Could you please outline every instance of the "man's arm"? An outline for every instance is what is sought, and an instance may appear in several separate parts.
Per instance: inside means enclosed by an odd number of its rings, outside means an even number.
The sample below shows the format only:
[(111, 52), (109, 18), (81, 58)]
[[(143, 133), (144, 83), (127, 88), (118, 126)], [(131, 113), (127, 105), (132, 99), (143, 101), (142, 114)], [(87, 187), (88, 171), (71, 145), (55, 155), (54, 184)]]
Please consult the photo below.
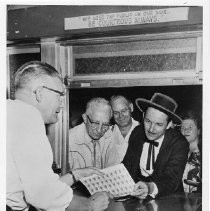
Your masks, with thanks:
[(33, 125), (27, 126), (29, 125), (26, 121), (25, 124), (20, 126), (17, 132), (12, 135), (14, 135), (13, 139), (15, 140), (18, 136), (19, 143), (14, 146), (13, 151), (13, 158), (21, 180), (22, 186), (26, 200), (30, 204), (38, 208), (45, 209), (52, 209), (57, 207), (62, 208), (66, 208), (69, 204), (72, 198), (72, 192), (71, 188), (59, 180), (58, 175), (54, 174), (51, 167), (52, 163), (52, 153), (49, 142), (45, 134), (45, 130), (44, 125), (39, 124), (39, 121), (36, 125), (34, 120)]
[(144, 134), (143, 133), (142, 127), (143, 126), (139, 125), (135, 127), (131, 134), (129, 139), (128, 148), (124, 158), (122, 162), (125, 166), (128, 171), (135, 182), (139, 181), (138, 180), (137, 178), (138, 174), (139, 166), (140, 156), (142, 148), (141, 139), (142, 138)]
[(176, 191), (180, 187), (182, 180), (183, 173), (186, 165), (189, 148), (188, 146), (189, 146), (188, 142), (182, 136), (178, 136), (172, 147), (171, 152), (168, 156), (166, 164), (162, 166), (160, 171), (157, 169), (152, 176), (152, 180), (156, 185), (158, 189), (158, 195), (163, 195), (170, 194)]
[(87, 164), (90, 162), (89, 161), (89, 158), (87, 161), (87, 154), (91, 153), (90, 149), (87, 146), (84, 142), (84, 134), (83, 127), (85, 127), (83, 124), (81, 125), (79, 125), (69, 130), (69, 155), (68, 160), (70, 169), (73, 170), (79, 168), (84, 168), (87, 166), (91, 166)]
[(75, 160), (76, 161), (75, 157), (77, 154), (77, 152), (73, 152), (76, 150), (74, 149), (75, 143), (74, 145), (75, 141), (75, 127), (73, 130), (73, 128), (69, 130), (69, 152), (68, 161), (70, 169), (73, 169), (78, 167), (74, 164), (76, 164)]
[(108, 142), (107, 147), (107, 148), (103, 150), (103, 155), (101, 155), (105, 158), (105, 162), (103, 163), (103, 167), (106, 168), (110, 166), (115, 165), (120, 163), (120, 158), (115, 144), (113, 140), (112, 141), (112, 137), (111, 137), (107, 140), (104, 141), (107, 142)]
[(79, 180), (81, 178), (93, 175), (94, 174), (101, 176), (103, 176), (103, 173), (98, 169), (94, 167), (86, 167), (88, 168), (83, 168), (75, 169), (69, 173), (66, 174), (60, 177), (60, 180), (70, 186), (75, 182)]

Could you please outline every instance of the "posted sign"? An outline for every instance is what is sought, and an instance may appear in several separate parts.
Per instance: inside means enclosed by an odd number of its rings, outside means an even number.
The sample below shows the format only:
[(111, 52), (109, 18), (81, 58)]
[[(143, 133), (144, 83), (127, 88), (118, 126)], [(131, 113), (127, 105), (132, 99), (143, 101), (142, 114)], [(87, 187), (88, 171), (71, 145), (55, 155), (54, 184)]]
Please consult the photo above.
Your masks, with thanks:
[(131, 25), (142, 24), (159, 23), (166, 22), (179, 21), (188, 20), (188, 16), (189, 8), (187, 7), (179, 7), (175, 8), (171, 8), (159, 9), (151, 10), (133, 11), (117, 13), (100, 14), (96, 15), (83, 16), (68, 18), (63, 19), (65, 20), (64, 24), (65, 30), (82, 29), (88, 28), (105, 27), (109, 27), (123, 25)]

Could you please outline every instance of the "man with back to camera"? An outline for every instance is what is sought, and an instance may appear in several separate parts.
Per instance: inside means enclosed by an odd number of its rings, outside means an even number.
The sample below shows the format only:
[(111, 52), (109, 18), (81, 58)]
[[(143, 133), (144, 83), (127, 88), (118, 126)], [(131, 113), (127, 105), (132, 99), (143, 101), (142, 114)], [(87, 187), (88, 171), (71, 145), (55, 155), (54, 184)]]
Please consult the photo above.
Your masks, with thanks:
[(112, 126), (112, 130), (113, 134), (112, 133), (113, 140), (116, 145), (117, 150), (119, 154), (119, 160), (121, 163), (127, 151), (129, 138), (134, 128), (140, 123), (132, 118), (133, 107), (133, 103), (125, 97), (121, 95), (111, 96), (110, 103), (112, 108), (114, 120), (116, 124)]
[(110, 120), (112, 116), (112, 112), (110, 104), (107, 100), (103, 98), (97, 97), (89, 100), (86, 106), (86, 112), (82, 115), (83, 119), (83, 123), (69, 130), (69, 161), (70, 169), (74, 169), (87, 167), (92, 166), (101, 169), (111, 166), (115, 164), (119, 163), (118, 152), (117, 154), (116, 147), (111, 138), (112, 132), (110, 129)]
[(154, 198), (160, 196), (170, 194), (176, 192), (183, 192), (182, 178), (188, 155), (189, 145), (184, 136), (177, 130), (170, 128), (172, 123), (180, 125), (182, 120), (175, 113), (178, 104), (171, 98), (160, 93), (155, 93), (150, 101), (145, 99), (140, 98), (136, 99), (136, 106), (142, 111), (144, 116), (142, 124), (136, 127), (130, 137), (128, 149), (123, 162), (125, 166), (128, 170), (135, 182), (137, 182), (135, 186), (133, 195), (135, 195), (142, 199), (146, 198), (148, 195)]
[(33, 61), (27, 63), (18, 69), (15, 75), (15, 100), (7, 100), (7, 140), (6, 153), (7, 157), (6, 164), (6, 176), (7, 180), (6, 187), (6, 196), (7, 210), (20, 210), (29, 211), (34, 209), (33, 207), (50, 211), (64, 211), (70, 204), (70, 209), (78, 206), (81, 208), (82, 201), (86, 210), (104, 210), (108, 205), (108, 195), (104, 192), (99, 193), (94, 195), (88, 199), (83, 199), (73, 194), (72, 190), (69, 186), (73, 184), (74, 181), (86, 176), (93, 174), (102, 174), (94, 168), (78, 169), (60, 177), (52, 171), (53, 154), (47, 137), (44, 124), (52, 124), (58, 122), (58, 114), (62, 107), (62, 98), (64, 95), (64, 88), (59, 74), (53, 67), (45, 63), (37, 61)]

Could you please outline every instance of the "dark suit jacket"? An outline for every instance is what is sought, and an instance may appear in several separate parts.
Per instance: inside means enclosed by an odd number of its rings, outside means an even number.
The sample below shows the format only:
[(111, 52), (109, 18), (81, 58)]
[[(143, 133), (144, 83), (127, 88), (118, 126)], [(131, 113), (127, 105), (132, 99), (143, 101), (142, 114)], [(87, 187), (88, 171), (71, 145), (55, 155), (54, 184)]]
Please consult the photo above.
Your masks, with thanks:
[(146, 136), (144, 131), (143, 124), (141, 124), (134, 129), (130, 137), (129, 141), (129, 145), (126, 154), (124, 158), (123, 163), (129, 172), (131, 176), (136, 183), (138, 181), (153, 182), (157, 185), (158, 191), (158, 196), (170, 194), (176, 192), (183, 192), (183, 188), (182, 179), (183, 174), (187, 160), (189, 148), (189, 144), (185, 138), (180, 132), (174, 129), (170, 129), (166, 130), (164, 138), (158, 155), (156, 161), (154, 165), (154, 170), (151, 176), (145, 178), (141, 173), (139, 165), (144, 142), (145, 142)]

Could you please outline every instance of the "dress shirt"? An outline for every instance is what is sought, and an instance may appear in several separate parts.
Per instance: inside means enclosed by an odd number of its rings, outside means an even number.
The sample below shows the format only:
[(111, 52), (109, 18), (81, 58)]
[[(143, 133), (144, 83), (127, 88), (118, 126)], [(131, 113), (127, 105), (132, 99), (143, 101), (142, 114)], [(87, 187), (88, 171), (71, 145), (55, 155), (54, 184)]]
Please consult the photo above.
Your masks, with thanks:
[[(153, 172), (152, 158), (151, 160), (150, 158), (150, 170), (146, 170), (147, 161), (148, 153), (148, 149), (150, 144), (147, 142), (145, 142), (143, 146), (142, 155), (141, 153), (140, 162), (140, 166), (141, 174), (146, 177), (151, 175)], [(154, 141), (159, 143), (160, 144), (156, 147), (154, 147), (155, 155), (155, 162), (157, 158), (157, 156), (158, 154), (164, 138), (164, 136), (161, 137), (157, 140)], [(153, 182), (154, 186), (154, 190), (152, 194), (149, 194), (153, 197), (155, 197), (155, 196), (158, 192), (157, 186)]]
[(110, 166), (116, 164), (119, 159), (115, 144), (113, 143), (111, 138), (112, 132), (110, 129), (98, 140), (96, 141), (91, 139), (87, 132), (86, 127), (84, 123), (81, 124), (69, 130), (69, 161), (70, 169), (72, 170), (78, 168), (83, 168), (93, 166), (102, 169)]
[(113, 140), (113, 141), (116, 145), (117, 150), (119, 155), (119, 163), (122, 162), (123, 159), (126, 153), (128, 147), (128, 143), (131, 133), (136, 126), (140, 123), (132, 118), (132, 125), (129, 131), (125, 137), (123, 137), (119, 128), (116, 123), (115, 125), (114, 125), (112, 130), (113, 132), (112, 136)]
[(29, 204), (31, 204), (35, 207), (49, 211), (64, 211), (71, 201), (73, 196), (72, 189), (64, 183), (59, 180), (59, 176), (52, 171), (53, 156), (50, 144), (46, 135), (45, 126), (40, 112), (34, 107), (19, 100), (7, 100), (7, 142), (6, 151), (7, 149), (6, 174), (7, 179), (6, 186), (6, 195), (7, 205), (16, 210), (28, 210)]

